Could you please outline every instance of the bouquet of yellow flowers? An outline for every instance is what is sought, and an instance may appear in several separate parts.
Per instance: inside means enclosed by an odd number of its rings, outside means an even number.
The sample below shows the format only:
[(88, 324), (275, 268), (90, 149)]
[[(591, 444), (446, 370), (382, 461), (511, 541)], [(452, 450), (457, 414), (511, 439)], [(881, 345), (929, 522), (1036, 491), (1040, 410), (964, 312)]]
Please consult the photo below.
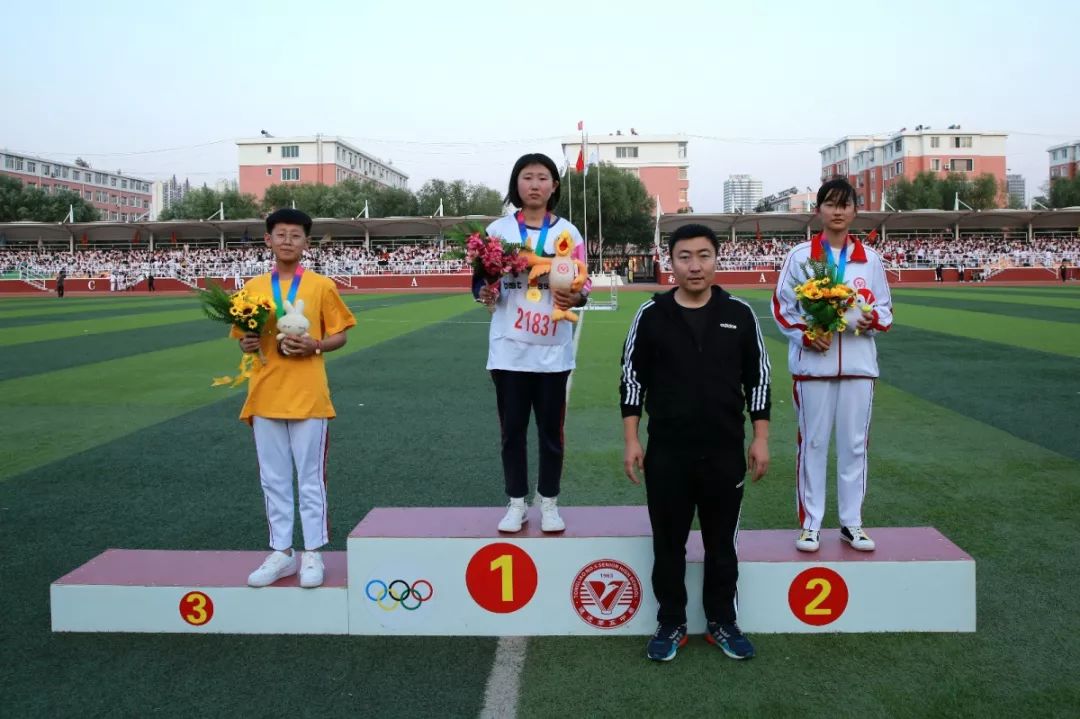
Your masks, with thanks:
[[(197, 291), (204, 313), (209, 319), (235, 327), (243, 332), (261, 334), (270, 317), (274, 314), (276, 308), (274, 303), (270, 298), (250, 293), (243, 289), (231, 294), (222, 287), (214, 283), (208, 283), (208, 289)], [(256, 364), (254, 354), (244, 352), (239, 367), (239, 373), (236, 377), (228, 376), (214, 378), (211, 386), (238, 386), (255, 374), (266, 361), (260, 350), (258, 356), (261, 364)]]
[(844, 314), (855, 304), (857, 297), (856, 292), (838, 278), (837, 271), (826, 262), (817, 260), (810, 260), (802, 265), (807, 278), (803, 283), (794, 282), (794, 291), (801, 308), (807, 327), (803, 334), (811, 341), (824, 336), (830, 336), (834, 331), (842, 332), (849, 326)]

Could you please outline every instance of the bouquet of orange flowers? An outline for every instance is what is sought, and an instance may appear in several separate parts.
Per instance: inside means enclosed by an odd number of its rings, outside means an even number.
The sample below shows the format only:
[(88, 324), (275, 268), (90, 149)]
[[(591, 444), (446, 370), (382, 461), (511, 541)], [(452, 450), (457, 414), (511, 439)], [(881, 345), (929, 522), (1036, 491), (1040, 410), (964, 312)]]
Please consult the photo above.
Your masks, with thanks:
[[(197, 291), (205, 315), (212, 320), (230, 325), (245, 333), (251, 332), (261, 334), (266, 324), (276, 310), (273, 300), (267, 297), (250, 293), (243, 289), (231, 294), (219, 285), (209, 282), (208, 289)], [(254, 354), (244, 353), (239, 366), (239, 373), (236, 377), (226, 376), (214, 378), (212, 386), (230, 385), (234, 387), (249, 379), (266, 361), (260, 352), (258, 356), (262, 364), (256, 366)]]
[(849, 326), (844, 314), (855, 304), (857, 297), (856, 292), (838, 278), (836, 269), (826, 262), (817, 260), (810, 260), (802, 265), (807, 278), (803, 283), (794, 282), (794, 292), (801, 308), (807, 328), (804, 333), (811, 342), (819, 337), (829, 336), (834, 332), (842, 332)]

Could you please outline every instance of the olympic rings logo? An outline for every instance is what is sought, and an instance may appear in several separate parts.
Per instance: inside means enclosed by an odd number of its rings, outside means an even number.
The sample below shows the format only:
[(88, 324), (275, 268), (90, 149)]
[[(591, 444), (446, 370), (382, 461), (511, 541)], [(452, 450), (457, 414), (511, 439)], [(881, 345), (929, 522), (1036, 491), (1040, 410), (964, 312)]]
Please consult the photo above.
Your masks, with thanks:
[[(367, 583), (365, 590), (366, 596), (380, 608), (385, 611), (393, 611), (400, 607), (409, 611), (415, 611), (425, 602), (431, 599), (434, 593), (433, 586), (429, 581), (422, 579), (416, 580), (410, 585), (404, 580), (398, 579), (387, 583), (378, 579), (373, 579)], [(386, 603), (387, 597), (390, 601)]]

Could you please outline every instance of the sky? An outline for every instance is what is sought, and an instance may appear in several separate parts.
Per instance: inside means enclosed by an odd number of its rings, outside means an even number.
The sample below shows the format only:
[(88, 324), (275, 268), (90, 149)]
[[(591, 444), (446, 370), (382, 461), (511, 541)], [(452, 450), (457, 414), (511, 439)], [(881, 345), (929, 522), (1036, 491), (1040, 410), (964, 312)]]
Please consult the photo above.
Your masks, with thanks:
[(699, 213), (722, 210), (722, 184), (729, 174), (751, 174), (763, 180), (766, 194), (792, 187), (818, 186), (821, 147), (849, 134), (884, 133), (918, 125), (1007, 131), (1007, 166), (1026, 177), (1029, 197), (1048, 179), (1047, 146), (1080, 139), (1080, 97), (1075, 44), (1080, 23), (1080, 1), (1060, 0), (1020, 3), (995, 0), (816, 2), (560, 2), (327, 1), (117, 2), (14, 3), (5, 8), (4, 39), (0, 45), (0, 147), (64, 161), (80, 155), (92, 165), (152, 179), (188, 178), (196, 184), (237, 176), (236, 138), (258, 136), (263, 129), (277, 136), (336, 134), (405, 171), (415, 191), (429, 178), (462, 179), (504, 189), (514, 160), (524, 152), (547, 152), (561, 164), (560, 137), (575, 134), (580, 119), (591, 133), (688, 134), (690, 203)]

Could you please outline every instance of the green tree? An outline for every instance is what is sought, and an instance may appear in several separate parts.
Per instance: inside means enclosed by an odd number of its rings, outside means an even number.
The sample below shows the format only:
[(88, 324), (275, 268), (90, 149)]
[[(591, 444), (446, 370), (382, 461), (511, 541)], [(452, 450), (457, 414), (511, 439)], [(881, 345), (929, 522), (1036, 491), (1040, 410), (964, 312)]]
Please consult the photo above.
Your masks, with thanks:
[(204, 186), (188, 192), (181, 201), (164, 210), (159, 217), (160, 220), (188, 219), (193, 220), (205, 220), (217, 212), (223, 202), (226, 219), (249, 219), (261, 217), (259, 204), (254, 195), (241, 193), (235, 189), (220, 192)]
[(373, 194), (370, 200), (369, 211), (371, 217), (418, 216), (419, 212), (416, 195), (412, 191), (402, 188), (393, 188), (376, 185), (371, 188)]
[(386, 187), (370, 181), (363, 182), (350, 178), (334, 185), (287, 183), (273, 185), (267, 189), (263, 201), (263, 210), (267, 212), (286, 207), (294, 207), (305, 212), (314, 218), (353, 218), (360, 214), (367, 203), (371, 217), (403, 216), (414, 216), (418, 215), (416, 198), (410, 190)]
[(976, 209), (988, 209), (998, 207), (999, 184), (993, 175), (985, 172), (973, 180), (963, 173), (949, 173), (943, 178), (933, 172), (925, 171), (917, 174), (913, 181), (903, 177), (898, 179), (886, 190), (886, 198), (890, 206), (898, 210), (907, 211), (922, 209), (952, 210), (958, 193), (961, 201)]
[(448, 216), (483, 215), (501, 215), (503, 208), (503, 198), (499, 192), (482, 184), (470, 183), (460, 179), (449, 182), (439, 179), (433, 179), (426, 182), (417, 193), (418, 208), (421, 215), (434, 215), (442, 201), (444, 214)]
[(999, 182), (991, 173), (982, 173), (972, 182), (965, 184), (965, 191), (961, 191), (961, 199), (974, 209), (979, 210), (993, 209), (999, 207), (998, 196), (1004, 194), (1004, 184)]
[[(591, 168), (585, 180), (585, 196), (588, 207), (589, 226), (587, 240), (590, 257), (595, 257), (599, 251), (597, 199), (597, 172), (599, 177), (603, 217), (603, 233), (605, 254), (613, 249), (622, 254), (628, 247), (648, 252), (652, 245), (654, 229), (654, 203), (639, 178), (630, 173), (607, 164)], [(571, 217), (570, 195), (572, 189), (573, 201), (572, 215), (575, 224), (581, 231), (583, 226), (582, 174), (571, 171), (568, 176), (563, 176), (564, 184), (555, 214), (565, 217)], [(572, 187), (565, 187), (568, 182)]]
[(80, 193), (69, 191), (45, 192), (40, 189), (25, 186), (19, 179), (0, 175), (0, 221), (6, 222), (17, 221), (60, 222), (68, 215), (69, 209), (74, 208), (74, 222), (96, 221), (100, 218), (97, 209), (85, 201)]
[(1053, 178), (1050, 182), (1047, 206), (1053, 208), (1075, 207), (1080, 206), (1080, 175), (1070, 179), (1062, 177)]

